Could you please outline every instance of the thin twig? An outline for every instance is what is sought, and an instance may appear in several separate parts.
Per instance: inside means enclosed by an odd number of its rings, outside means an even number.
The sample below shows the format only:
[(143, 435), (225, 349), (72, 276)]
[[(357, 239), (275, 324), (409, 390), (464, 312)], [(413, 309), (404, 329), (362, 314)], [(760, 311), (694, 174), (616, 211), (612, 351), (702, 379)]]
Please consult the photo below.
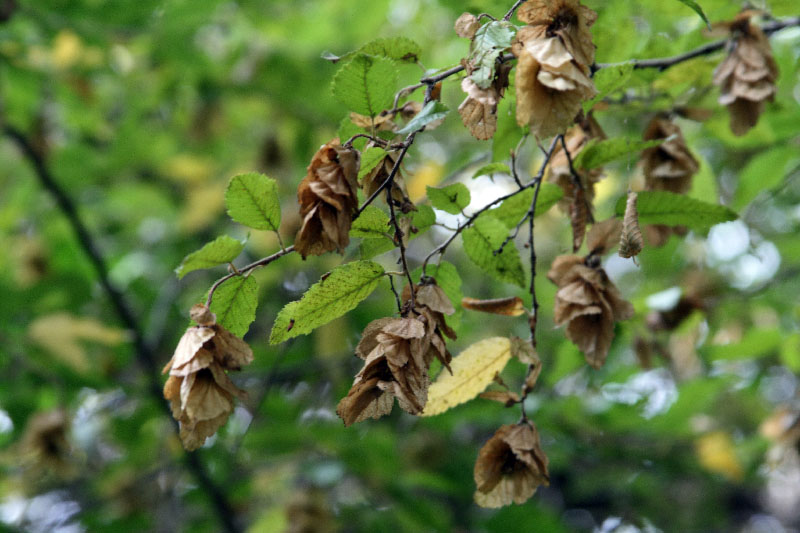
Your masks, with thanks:
[[(80, 246), (91, 262), (100, 283), (120, 320), (131, 333), (136, 359), (146, 374), (149, 392), (164, 413), (168, 415), (177, 429), (177, 424), (172, 418), (170, 409), (162, 396), (159, 374), (159, 370), (154, 352), (146, 341), (141, 327), (126, 298), (111, 282), (106, 264), (91, 234), (81, 218), (73, 201), (56, 181), (47, 166), (43, 158), (24, 133), (9, 125), (4, 125), (3, 130), (4, 134), (13, 140), (32, 166), (40, 183), (55, 199), (59, 209), (67, 219), (77, 238)], [(192, 473), (200, 488), (209, 498), (219, 521), (228, 533), (238, 533), (240, 529), (235, 519), (236, 515), (226, 495), (211, 478), (196, 452), (184, 452), (183, 460), (188, 469)]]
[(277, 252), (269, 256), (260, 259), (228, 274), (217, 280), (212, 286), (209, 291), (206, 302), (206, 307), (210, 306), (215, 292), (222, 283), (234, 277), (247, 274), (257, 268), (265, 266), (282, 257), (295, 251), (294, 244)]
[(517, 9), (525, 0), (517, 0), (515, 3), (504, 16), (502, 19), (504, 21), (509, 21)]
[[(397, 221), (393, 199), (391, 195), (391, 186), (386, 188), (386, 200), (390, 209), (390, 218), (395, 230), (395, 239), (398, 244), (403, 271), (408, 280), (411, 297), (410, 301), (412, 310), (414, 308), (415, 294), (414, 284), (408, 266), (406, 255), (405, 245), (403, 239), (405, 236)], [(394, 291), (394, 287), (392, 283), (392, 288)]]
[[(577, 191), (584, 192), (584, 187), (580, 175), (575, 168), (573, 160), (566, 144), (565, 136), (562, 134), (557, 137), (560, 141), (567, 160), (570, 171), (571, 181)], [(593, 223), (594, 221), (590, 206), (584, 193), (579, 196), (583, 199), (585, 209), (587, 214), (587, 219), (589, 223)]]
[(541, 180), (544, 174), (545, 169), (555, 148), (556, 138), (554, 138), (537, 174), (532, 180), (527, 183), (522, 185), (519, 189), (508, 194), (497, 198), (492, 201), (471, 215), (464, 223), (459, 225), (451, 236), (428, 254), (424, 260), (422, 266), (422, 272), (424, 276), (428, 262), (437, 254), (443, 255), (449, 245), (454, 241), (456, 237), (466, 229), (483, 213), (499, 203), (520, 193), (525, 190), (538, 184)]
[[(593, 65), (592, 72), (605, 68), (621, 66), (627, 64), (632, 64), (634, 69), (645, 69), (654, 68), (662, 71), (678, 64), (701, 56), (708, 55), (724, 48), (729, 41), (728, 39), (724, 39), (707, 44), (685, 53), (669, 57), (638, 60), (632, 60), (627, 62), (617, 63), (604, 63)], [(800, 26), (800, 16), (764, 24), (761, 28), (764, 33), (769, 35), (783, 29), (794, 26)]]
[(402, 148), (397, 160), (391, 170), (388, 177), (384, 181), (377, 190), (375, 190), (372, 194), (362, 205), (356, 212), (353, 218), (358, 218), (365, 208), (369, 205), (379, 196), (381, 192), (392, 184), (395, 177), (399, 171), (400, 165), (408, 150), (413, 143), (415, 137), (419, 130), (417, 130), (408, 135), (408, 136), (402, 144)]

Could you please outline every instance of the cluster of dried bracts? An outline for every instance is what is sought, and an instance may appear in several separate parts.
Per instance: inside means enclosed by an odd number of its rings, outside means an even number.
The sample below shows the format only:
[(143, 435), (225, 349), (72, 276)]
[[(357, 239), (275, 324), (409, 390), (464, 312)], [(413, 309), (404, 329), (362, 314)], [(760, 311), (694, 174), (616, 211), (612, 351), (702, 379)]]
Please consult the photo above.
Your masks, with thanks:
[[(636, 192), (629, 191), (624, 218), (594, 222), (595, 184), (605, 175), (602, 167), (582, 168), (576, 162), (584, 150), (607, 137), (591, 112), (584, 114), (582, 105), (598, 93), (592, 80), (595, 50), (590, 29), (598, 15), (577, 0), (529, 0), (518, 7), (517, 16), (525, 25), (518, 29), (505, 19), (485, 22), (466, 12), (455, 23), (456, 34), (471, 41), (469, 54), (462, 62), (465, 75), (460, 85), (466, 95), (458, 110), (464, 125), (476, 139), (491, 139), (497, 130), (497, 105), (505, 95), (511, 70), (515, 69), (516, 120), (540, 140), (557, 135), (548, 156), (545, 178), (564, 190), (560, 206), (572, 222), (574, 253), (586, 242), (588, 254), (558, 256), (546, 275), (556, 286), (554, 320), (595, 369), (602, 366), (608, 356), (617, 322), (631, 318), (634, 311), (602, 268), (601, 258), (618, 246), (621, 257), (635, 257), (644, 247), (643, 231), (639, 226)], [(432, 277), (423, 276), (418, 286), (407, 285), (398, 299), (399, 316), (376, 319), (367, 325), (354, 353), (364, 362), (347, 395), (338, 403), (337, 412), (347, 426), (389, 414), (395, 402), (411, 415), (430, 415), (425, 411), (431, 389), (430, 368), (435, 359), (454, 377), (469, 363), (451, 357), (444, 338), (456, 339), (444, 316), (454, 314), (453, 303)], [(406, 242), (410, 219), (397, 216), (417, 209), (409, 199), (399, 165), (408, 147), (372, 137), (365, 150), (378, 145), (386, 150), (381, 159), (359, 173), (362, 153), (337, 138), (321, 147), (312, 158), (297, 193), (302, 222), (293, 246), (303, 257), (345, 250), (358, 208), (358, 188), (371, 202), (381, 190), (391, 209), (395, 244)], [(199, 447), (224, 424), (234, 407), (234, 398), (245, 394), (231, 382), (228, 373), (250, 363), (254, 355), (246, 343), (221, 327), (207, 307), (198, 304), (190, 313), (197, 325), (187, 329), (164, 372), (170, 374), (163, 391), (180, 426), (180, 436), (187, 450)], [(726, 57), (715, 71), (713, 81), (721, 90), (719, 102), (729, 108), (732, 132), (740, 136), (752, 128), (775, 93), (777, 68), (764, 33), (750, 21), (754, 11), (743, 11), (734, 21), (719, 25), (729, 37)], [(523, 502), (549, 480), (547, 462), (535, 427), (523, 412), (521, 423), (502, 426), (481, 449), (474, 470), (477, 503), (488, 508)], [(643, 134), (644, 141), (663, 141), (644, 150), (639, 163), (644, 180), (639, 189), (687, 194), (700, 165), (686, 144), (673, 112), (662, 112), (651, 119)], [(483, 392), (482, 396), (512, 406), (523, 403), (541, 371), (534, 340), (485, 339), (509, 360), (511, 351), (529, 367), (521, 395), (508, 390)], [(399, 131), (395, 118), (412, 119), (424, 107), (412, 100), (399, 107), (400, 91), (391, 109), (370, 117), (351, 113), (351, 122), (373, 134)], [(518, 296), (489, 300), (463, 299), (462, 308), (514, 317), (526, 314), (534, 333), (537, 315), (526, 308)], [(674, 233), (684, 233), (686, 228), (646, 225), (643, 229), (649, 245), (660, 246)], [(427, 92), (438, 100), (439, 84)], [(498, 374), (493, 379), (505, 387)], [(404, 276), (408, 274), (403, 255)]]

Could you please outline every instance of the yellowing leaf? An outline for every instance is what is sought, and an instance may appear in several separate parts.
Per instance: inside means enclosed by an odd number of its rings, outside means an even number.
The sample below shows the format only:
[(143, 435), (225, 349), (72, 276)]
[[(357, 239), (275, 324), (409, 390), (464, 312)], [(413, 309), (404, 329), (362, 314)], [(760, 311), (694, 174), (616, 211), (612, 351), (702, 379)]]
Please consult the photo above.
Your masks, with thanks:
[(486, 389), (493, 380), (496, 374), (502, 371), (511, 357), (511, 341), (504, 337), (494, 337), (479, 341), (469, 347), (451, 361), (452, 374), (444, 370), (431, 385), (428, 394), (428, 401), (421, 416), (431, 416), (442, 413), (455, 406), (473, 399)]
[(441, 180), (443, 176), (444, 170), (443, 166), (433, 161), (429, 161), (418, 167), (417, 171), (411, 176), (406, 179), (406, 181), (409, 197), (414, 203), (425, 197), (427, 192), (427, 186), (432, 186), (438, 184)]
[(108, 346), (114, 346), (124, 341), (126, 337), (124, 330), (106, 326), (93, 318), (80, 318), (68, 313), (55, 313), (40, 317), (33, 321), (28, 328), (28, 336), (35, 343), (45, 349), (62, 362), (82, 373), (90, 370), (90, 362), (84, 344), (87, 341)]
[(705, 469), (711, 472), (718, 473), (731, 480), (737, 481), (743, 479), (743, 469), (736, 455), (734, 445), (728, 433), (721, 431), (716, 431), (699, 437), (695, 442), (695, 451), (699, 462)]

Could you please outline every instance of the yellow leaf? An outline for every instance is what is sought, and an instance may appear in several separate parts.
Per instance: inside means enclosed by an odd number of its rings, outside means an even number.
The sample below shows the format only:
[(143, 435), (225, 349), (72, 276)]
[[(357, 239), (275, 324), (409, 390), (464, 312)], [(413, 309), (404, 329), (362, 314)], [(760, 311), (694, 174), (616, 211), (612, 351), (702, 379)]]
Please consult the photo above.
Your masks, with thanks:
[(738, 481), (742, 479), (743, 475), (742, 467), (736, 455), (734, 445), (729, 435), (723, 431), (715, 431), (699, 437), (695, 442), (695, 452), (701, 465), (707, 470), (711, 472), (718, 473), (731, 480)]
[(53, 355), (79, 372), (87, 372), (91, 366), (83, 343), (87, 341), (109, 346), (114, 346), (126, 340), (125, 330), (109, 327), (92, 318), (79, 318), (67, 313), (55, 313), (40, 317), (31, 323), (28, 329), (28, 335), (33, 342), (46, 349)]
[(439, 183), (443, 176), (444, 170), (443, 166), (433, 161), (428, 161), (419, 167), (414, 174), (406, 178), (406, 182), (409, 198), (415, 203), (426, 196), (427, 186), (433, 186)]
[(495, 375), (503, 370), (511, 356), (511, 342), (508, 338), (500, 337), (494, 337), (479, 341), (469, 347), (451, 361), (452, 375), (446, 371), (441, 372), (436, 381), (432, 383), (428, 392), (428, 401), (421, 416), (430, 416), (442, 413), (457, 405), (468, 401), (479, 395), (493, 380)]
[(52, 57), (52, 61), (55, 67), (61, 69), (67, 69), (77, 63), (83, 52), (83, 45), (80, 37), (70, 30), (62, 30), (56, 36), (53, 43)]

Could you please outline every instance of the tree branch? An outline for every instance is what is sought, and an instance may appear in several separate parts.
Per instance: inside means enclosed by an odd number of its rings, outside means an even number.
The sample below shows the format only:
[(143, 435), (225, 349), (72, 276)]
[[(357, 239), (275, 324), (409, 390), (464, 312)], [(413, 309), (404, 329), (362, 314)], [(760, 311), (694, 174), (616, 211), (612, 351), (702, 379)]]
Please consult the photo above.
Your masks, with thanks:
[[(602, 63), (593, 65), (592, 72), (605, 68), (620, 66), (626, 64), (632, 64), (634, 69), (643, 69), (654, 68), (662, 71), (683, 62), (699, 57), (713, 53), (724, 48), (730, 39), (724, 39), (718, 41), (712, 42), (685, 53), (670, 57), (636, 60), (620, 63)], [(764, 24), (761, 28), (764, 33), (768, 35), (789, 27), (800, 26), (800, 16)]]
[[(51, 194), (56, 201), (59, 209), (67, 219), (77, 238), (80, 246), (90, 261), (103, 288), (120, 320), (131, 333), (137, 361), (146, 374), (149, 392), (164, 412), (172, 420), (170, 409), (162, 396), (158, 365), (153, 351), (146, 341), (142, 330), (124, 295), (114, 286), (109, 277), (106, 264), (88, 229), (81, 218), (73, 201), (58, 184), (48, 168), (44, 160), (24, 133), (10, 125), (3, 125), (3, 133), (16, 143), (22, 154), (32, 166), (41, 186)], [(200, 488), (209, 498), (219, 521), (228, 533), (237, 533), (241, 530), (235, 521), (235, 514), (226, 494), (212, 480), (196, 452), (184, 452), (183, 462), (194, 477)], [(173, 420), (176, 430), (178, 424)]]

